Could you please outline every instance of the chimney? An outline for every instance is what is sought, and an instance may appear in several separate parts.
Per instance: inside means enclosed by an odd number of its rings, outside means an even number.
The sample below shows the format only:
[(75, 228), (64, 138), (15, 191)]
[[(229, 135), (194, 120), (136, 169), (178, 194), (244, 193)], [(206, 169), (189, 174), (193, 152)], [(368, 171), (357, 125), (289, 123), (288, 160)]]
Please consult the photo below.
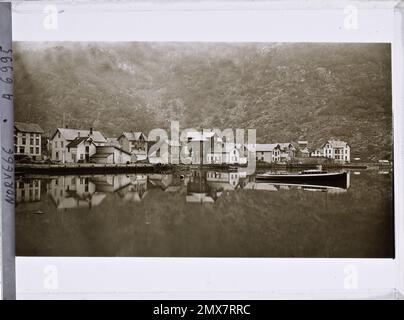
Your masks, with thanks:
[(90, 135), (94, 134), (93, 133), (93, 128), (91, 126), (90, 131)]
[(78, 137), (80, 137), (80, 131), (78, 131), (77, 135), (78, 133)]
[(68, 129), (68, 125), (65, 125), (65, 128)]

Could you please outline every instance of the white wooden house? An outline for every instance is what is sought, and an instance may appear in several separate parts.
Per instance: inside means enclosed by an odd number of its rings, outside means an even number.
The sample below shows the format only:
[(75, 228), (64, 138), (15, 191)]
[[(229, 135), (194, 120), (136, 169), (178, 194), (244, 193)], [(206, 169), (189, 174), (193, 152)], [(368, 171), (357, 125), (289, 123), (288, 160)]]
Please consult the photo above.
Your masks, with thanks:
[(78, 137), (66, 145), (66, 149), (67, 149), (65, 154), (66, 156), (65, 162), (79, 163), (86, 163), (90, 162), (90, 158), (96, 153), (96, 145), (91, 137)]
[(141, 132), (129, 131), (131, 132), (123, 132), (117, 139), (122, 149), (123, 150), (133, 155), (132, 160), (135, 161), (146, 160), (148, 151), (148, 143), (147, 136)]
[(256, 144), (255, 147), (256, 157), (256, 161), (258, 162), (275, 163), (280, 162), (281, 148), (279, 144)]
[(57, 128), (50, 140), (50, 148), (51, 160), (66, 163), (84, 162), (88, 162), (90, 158), (95, 152), (95, 147), (101, 145), (105, 145), (107, 141), (100, 131), (82, 130), (66, 128)]
[(350, 147), (348, 143), (344, 141), (336, 140), (330, 140), (325, 143), (324, 143), (322, 147), (323, 149), (323, 153), (324, 157), (330, 158), (335, 160), (336, 162), (345, 163), (349, 163), (350, 161)]
[(280, 162), (288, 162), (292, 160), (295, 156), (296, 149), (293, 145), (292, 143), (278, 143), (278, 144), (280, 147), (281, 152), (280, 153)]
[(207, 164), (247, 164), (247, 159), (241, 146), (234, 143), (223, 143), (221, 147), (221, 152), (220, 150), (211, 150), (207, 155)]

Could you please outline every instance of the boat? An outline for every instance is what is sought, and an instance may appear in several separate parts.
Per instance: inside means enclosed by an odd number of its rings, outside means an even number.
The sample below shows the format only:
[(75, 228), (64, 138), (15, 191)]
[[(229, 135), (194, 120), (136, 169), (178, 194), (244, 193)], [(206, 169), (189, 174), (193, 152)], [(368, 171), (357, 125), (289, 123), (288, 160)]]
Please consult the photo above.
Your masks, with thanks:
[(301, 184), (308, 185), (319, 185), (323, 186), (344, 187), (347, 185), (347, 171), (337, 172), (328, 172), (321, 169), (312, 169), (310, 170), (304, 170), (300, 172), (296, 173), (288, 173), (282, 172), (278, 173), (268, 172), (263, 174), (259, 174), (255, 176), (256, 181), (263, 181), (275, 183)]

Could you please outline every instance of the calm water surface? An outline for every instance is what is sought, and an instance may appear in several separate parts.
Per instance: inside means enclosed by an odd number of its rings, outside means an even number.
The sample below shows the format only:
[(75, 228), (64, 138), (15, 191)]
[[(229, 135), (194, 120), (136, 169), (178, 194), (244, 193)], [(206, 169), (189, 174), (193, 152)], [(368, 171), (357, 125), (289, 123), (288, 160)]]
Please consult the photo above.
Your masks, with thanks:
[(185, 172), (181, 174), (140, 174), (92, 176), (45, 176), (17, 178), (16, 232), (17, 236), (17, 256), (113, 256), (188, 257), (393, 257), (394, 247), (392, 188), (392, 173), (366, 170), (350, 174), (346, 188), (334, 188), (256, 183), (253, 177), (245, 177), (235, 172)]

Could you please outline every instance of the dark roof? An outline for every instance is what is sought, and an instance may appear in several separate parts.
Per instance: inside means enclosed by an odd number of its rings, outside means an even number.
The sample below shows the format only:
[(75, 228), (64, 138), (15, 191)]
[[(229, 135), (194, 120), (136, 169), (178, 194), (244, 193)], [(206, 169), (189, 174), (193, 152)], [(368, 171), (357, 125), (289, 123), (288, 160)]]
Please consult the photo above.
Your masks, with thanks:
[(328, 140), (327, 142), (322, 145), (323, 148), (326, 144), (330, 144), (332, 148), (342, 148), (350, 145), (347, 142), (339, 140)]
[(147, 137), (141, 132), (136, 132), (133, 131), (129, 132), (123, 132), (118, 139), (119, 139), (123, 136), (127, 138), (130, 141), (139, 141), (142, 136), (145, 141), (147, 140)]
[(112, 151), (111, 153), (97, 153), (92, 155), (91, 158), (106, 158), (111, 155), (113, 155)]
[(274, 144), (256, 144), (256, 151), (259, 152), (272, 152), (276, 147), (280, 148), (280, 145), (276, 143)]
[(97, 131), (93, 131), (91, 135), (89, 130), (82, 130), (66, 128), (57, 128), (51, 139), (53, 139), (56, 133), (59, 131), (64, 138), (68, 141), (70, 141), (74, 140), (77, 136), (83, 137), (87, 137), (91, 136), (95, 142), (100, 143), (105, 143), (106, 141), (105, 137), (103, 136), (101, 132)]
[(132, 154), (128, 152), (117, 146), (113, 145), (104, 145), (102, 146), (97, 146), (96, 151), (98, 153), (107, 153), (111, 154), (113, 152), (103, 151), (104, 150), (105, 150), (109, 148), (113, 148), (118, 150), (129, 155), (131, 155)]
[(18, 122), (14, 122), (14, 125), (15, 129), (21, 132), (38, 133), (44, 133), (44, 131), (38, 124), (34, 123), (28, 123)]
[[(76, 138), (68, 144), (67, 145), (66, 147), (70, 148), (74, 148), (78, 146), (81, 143), (87, 140), (88, 139), (90, 138), (88, 137), (78, 137)], [(90, 139), (92, 143), (92, 141), (94, 140)]]

